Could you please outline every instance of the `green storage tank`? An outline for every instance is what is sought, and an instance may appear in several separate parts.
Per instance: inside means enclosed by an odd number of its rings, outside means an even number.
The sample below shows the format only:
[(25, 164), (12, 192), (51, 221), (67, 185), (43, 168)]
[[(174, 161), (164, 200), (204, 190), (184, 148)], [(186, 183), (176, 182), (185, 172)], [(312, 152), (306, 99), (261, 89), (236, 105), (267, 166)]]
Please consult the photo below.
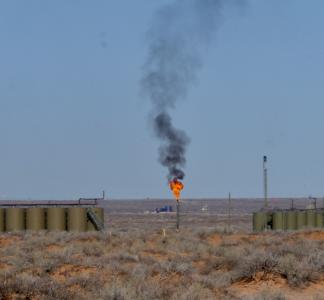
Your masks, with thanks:
[[(104, 225), (104, 209), (101, 207), (93, 207), (88, 209), (94, 212), (100, 222)], [(96, 229), (92, 222), (91, 222), (89, 218), (87, 218), (87, 230), (90, 231), (95, 231)]]
[(45, 209), (40, 207), (35, 207), (31, 208), (27, 208), (26, 211), (26, 229), (29, 230), (45, 230)]
[(306, 212), (304, 211), (298, 211), (297, 214), (297, 229), (302, 229), (306, 227)]
[(284, 230), (285, 226), (285, 223), (284, 212), (280, 211), (275, 211), (273, 214), (273, 230)]
[(5, 210), (4, 208), (0, 208), (0, 232), (4, 232), (5, 230)]
[(62, 207), (50, 207), (48, 208), (47, 209), (47, 216), (46, 220), (47, 226), (46, 226), (49, 231), (65, 231), (66, 229), (66, 209)]
[(80, 232), (87, 231), (87, 217), (86, 208), (78, 207), (69, 207), (67, 210), (67, 227), (68, 231), (73, 231)]
[(5, 220), (6, 227), (6, 231), (10, 232), (13, 231), (21, 231), (25, 229), (25, 209), (23, 208), (7, 208), (5, 213), (6, 215), (6, 222)]
[(285, 214), (285, 229), (288, 230), (296, 230), (297, 228), (297, 213), (294, 211), (287, 211)]
[(253, 213), (253, 231), (259, 232), (260, 231), (264, 231), (266, 229), (267, 223), (267, 213), (263, 212), (257, 212)]
[(316, 227), (319, 228), (323, 228), (324, 222), (324, 218), (323, 211), (317, 211), (316, 214)]
[(316, 224), (316, 212), (313, 210), (307, 210), (306, 213), (306, 226), (309, 228), (315, 228)]

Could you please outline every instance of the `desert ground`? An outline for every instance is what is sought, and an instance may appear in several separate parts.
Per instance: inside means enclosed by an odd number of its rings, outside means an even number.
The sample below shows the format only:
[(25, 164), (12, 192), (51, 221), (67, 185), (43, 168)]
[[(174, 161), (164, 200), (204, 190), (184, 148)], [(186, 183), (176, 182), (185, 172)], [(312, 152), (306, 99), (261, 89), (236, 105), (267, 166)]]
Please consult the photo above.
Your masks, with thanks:
[[(174, 200), (152, 199), (143, 200), (110, 200), (100, 202), (105, 208), (105, 230), (101, 232), (74, 233), (40, 232), (4, 233), (0, 235), (0, 299), (177, 299), (324, 299), (324, 231), (272, 232), (252, 233), (252, 212), (262, 208), (263, 202), (259, 199), (233, 199), (229, 216), (227, 199), (186, 199), (181, 202), (181, 223), (179, 233), (175, 229), (175, 213), (153, 213), (154, 209), (167, 205), (175, 206)], [(291, 199), (270, 199), (270, 207), (287, 208), (291, 206)], [(294, 200), (294, 206), (302, 208), (308, 205), (311, 200), (299, 198)], [(318, 208), (323, 204), (322, 200), (317, 203)]]

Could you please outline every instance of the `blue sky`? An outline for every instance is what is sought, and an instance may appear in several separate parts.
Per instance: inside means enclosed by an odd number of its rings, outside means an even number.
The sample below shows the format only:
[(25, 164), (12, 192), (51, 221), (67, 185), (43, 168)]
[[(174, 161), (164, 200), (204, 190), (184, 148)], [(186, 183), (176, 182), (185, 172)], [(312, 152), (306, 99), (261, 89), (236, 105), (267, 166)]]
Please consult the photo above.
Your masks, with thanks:
[[(148, 115), (150, 104), (140, 92), (141, 70), (147, 54), (145, 35), (156, 10), (162, 5), (171, 1), (162, 0), (114, 1), (51, 1), (31, 0), (27, 1), (5, 0), (0, 2), (0, 198), (59, 199), (98, 196), (104, 188), (109, 198), (172, 197), (165, 181), (166, 171), (157, 161), (158, 142), (149, 128)], [(223, 12), (223, 22), (209, 48), (203, 51), (202, 59), (204, 64), (197, 83), (190, 88), (187, 98), (179, 103), (172, 115), (177, 126), (185, 130), (192, 140), (188, 150), (184, 197), (224, 197), (230, 190), (235, 197), (257, 197), (262, 195), (262, 157), (265, 153), (269, 158), (269, 196), (324, 196), (324, 122), (323, 118), (324, 104), (324, 59), (323, 18), (324, 2), (319, 0), (250, 0), (244, 9), (226, 8)]]

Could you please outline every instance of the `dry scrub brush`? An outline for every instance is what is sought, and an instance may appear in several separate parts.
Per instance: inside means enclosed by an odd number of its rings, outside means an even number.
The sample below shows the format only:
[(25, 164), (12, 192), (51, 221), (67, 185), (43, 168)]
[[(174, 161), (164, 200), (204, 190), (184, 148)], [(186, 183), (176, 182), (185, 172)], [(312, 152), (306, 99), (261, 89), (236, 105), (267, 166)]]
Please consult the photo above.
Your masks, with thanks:
[[(0, 236), (0, 299), (20, 298), (25, 299), (231, 299), (237, 296), (232, 288), (234, 283), (253, 281), (256, 276), (266, 279), (268, 273), (285, 279), (290, 287), (303, 287), (324, 277), (324, 249), (322, 241), (304, 240), (294, 234), (241, 235), (219, 228), (212, 230), (193, 230), (185, 229), (178, 233), (168, 231), (166, 238), (157, 230), (138, 230), (130, 228), (129, 230), (119, 230), (100, 232), (78, 233), (50, 233), (44, 232), (20, 234), (4, 234)], [(255, 299), (284, 299), (281, 293), (262, 291)]]

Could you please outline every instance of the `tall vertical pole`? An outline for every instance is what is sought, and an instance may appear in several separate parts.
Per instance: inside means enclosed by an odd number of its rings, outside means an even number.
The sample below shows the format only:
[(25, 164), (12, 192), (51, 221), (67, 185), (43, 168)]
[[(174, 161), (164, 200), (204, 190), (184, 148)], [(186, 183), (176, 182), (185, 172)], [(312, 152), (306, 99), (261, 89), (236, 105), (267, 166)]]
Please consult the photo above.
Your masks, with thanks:
[(268, 191), (267, 174), (267, 156), (264, 156), (263, 159), (263, 171), (264, 187), (264, 208), (268, 208)]
[(177, 200), (177, 214), (176, 225), (176, 229), (179, 230), (180, 224), (180, 203), (178, 199)]
[(229, 193), (228, 200), (228, 231), (230, 231), (231, 223), (231, 193)]

